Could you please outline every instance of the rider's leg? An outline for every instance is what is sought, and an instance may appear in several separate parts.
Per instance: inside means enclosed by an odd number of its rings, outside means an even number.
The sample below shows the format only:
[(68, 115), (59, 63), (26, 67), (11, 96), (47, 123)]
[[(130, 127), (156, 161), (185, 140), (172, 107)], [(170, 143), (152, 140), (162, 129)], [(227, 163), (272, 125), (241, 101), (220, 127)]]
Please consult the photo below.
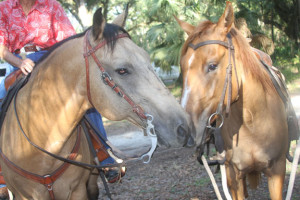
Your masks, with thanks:
[(5, 96), (7, 92), (5, 88), (5, 79), (8, 75), (14, 71), (15, 71), (19, 68), (13, 66), (9, 64), (7, 64), (6, 68), (6, 72), (4, 78), (1, 80), (0, 85), (0, 99), (3, 99)]
[[(106, 149), (111, 148), (105, 143), (106, 142), (102, 139), (103, 137), (106, 141), (107, 137), (107, 135), (103, 124), (102, 117), (98, 111), (96, 109), (92, 108), (93, 109), (88, 110), (86, 114), (86, 115), (91, 121), (99, 130), (101, 135), (102, 135), (102, 138), (99, 135), (99, 138), (104, 145)], [(111, 167), (104, 170), (106, 178), (107, 178), (108, 182), (113, 183), (120, 179), (120, 177), (125, 175), (126, 168), (124, 167), (120, 168), (116, 167)], [(108, 157), (108, 158), (102, 161), (101, 160), (101, 164), (106, 165), (118, 163), (121, 163), (122, 161), (123, 160), (119, 159), (117, 161), (113, 158), (112, 157)]]
[[(93, 109), (89, 109), (86, 114), (87, 116), (95, 126), (96, 127), (98, 128), (103, 138), (107, 139), (107, 135), (103, 124), (102, 117), (96, 109), (92, 108)], [(114, 164), (115, 162), (115, 160), (111, 157), (110, 157), (106, 159), (102, 161), (101, 160), (101, 164), (105, 165), (110, 164)], [(110, 147), (104, 142), (100, 136), (99, 137), (99, 138), (104, 145), (107, 150)]]

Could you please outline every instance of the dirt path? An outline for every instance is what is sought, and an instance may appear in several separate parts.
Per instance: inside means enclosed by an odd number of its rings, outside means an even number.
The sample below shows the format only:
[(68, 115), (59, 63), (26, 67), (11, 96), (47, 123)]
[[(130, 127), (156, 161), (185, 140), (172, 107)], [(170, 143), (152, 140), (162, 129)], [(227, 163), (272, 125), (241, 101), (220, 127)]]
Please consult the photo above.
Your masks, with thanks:
[[(139, 161), (127, 164), (127, 172), (121, 183), (111, 184), (109, 186), (114, 200), (207, 200), (217, 199), (208, 176), (203, 166), (199, 164), (194, 155), (194, 149), (183, 148), (177, 149), (170, 149), (158, 148), (149, 164), (144, 164)], [(249, 198), (247, 199), (254, 200), (269, 199), (267, 183), (267, 178), (263, 176), (261, 184), (259, 186), (258, 190), (249, 190)], [(110, 131), (128, 130), (132, 131), (137, 129), (126, 122), (119, 123), (117, 129), (112, 125), (108, 125), (107, 128), (108, 133), (117, 134)], [(293, 192), (293, 199), (300, 199), (300, 168), (299, 166)], [(98, 199), (106, 199), (105, 192), (101, 182), (100, 185), (100, 191), (102, 194)], [(288, 171), (285, 182), (284, 190), (286, 193), (289, 176), (290, 164), (288, 164)], [(223, 193), (220, 183), (221, 183), (220, 173), (215, 174), (221, 193)], [(213, 166), (212, 171), (216, 170)]]
[[(150, 164), (144, 164), (140, 162), (135, 162), (127, 164), (127, 172), (121, 183), (110, 184), (109, 186), (114, 200), (208, 200), (217, 199), (209, 178), (203, 166), (199, 164), (194, 155), (194, 149), (183, 148), (177, 149), (170, 149), (158, 148), (155, 152)], [(124, 132), (141, 131), (127, 122), (106, 122), (105, 125), (108, 135), (116, 136), (120, 134), (120, 131)], [(268, 193), (267, 178), (262, 175), (262, 180), (257, 190), (253, 190), (249, 189), (249, 196), (248, 200), (264, 200), (270, 199)], [(292, 200), (300, 200), (300, 166), (298, 166), (296, 178), (293, 191)], [(300, 80), (299, 85), (292, 93), (292, 95), (298, 97), (293, 100), (297, 103), (296, 108), (297, 115), (300, 116)], [(287, 171), (284, 186), (284, 196), (285, 198), (287, 189), (291, 167), (291, 163), (287, 163)], [(99, 199), (106, 199), (105, 191), (101, 183), (99, 183), (100, 193)], [(216, 173), (215, 176), (221, 193), (223, 194), (221, 183), (220, 173)], [(296, 145), (295, 142), (293, 142), (291, 149), (293, 153)], [(211, 171), (215, 171), (215, 167), (213, 167)]]

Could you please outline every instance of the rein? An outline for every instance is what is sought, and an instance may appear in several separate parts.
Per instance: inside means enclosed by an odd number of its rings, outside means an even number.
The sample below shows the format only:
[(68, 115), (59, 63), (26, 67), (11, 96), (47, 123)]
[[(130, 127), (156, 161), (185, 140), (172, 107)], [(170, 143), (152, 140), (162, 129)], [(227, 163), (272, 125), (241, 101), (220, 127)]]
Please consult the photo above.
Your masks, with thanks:
[[(17, 95), (22, 86), (18, 86), (14, 98), (14, 110), (17, 120), (20, 129), (23, 135), (30, 144), (39, 150), (48, 155), (54, 158), (64, 162), (62, 166), (49, 175), (42, 176), (26, 171), (19, 167), (8, 159), (0, 148), (0, 155), (7, 165), (13, 169), (14, 171), (22, 176), (30, 179), (45, 185), (50, 195), (51, 199), (55, 199), (53, 190), (52, 186), (56, 180), (60, 177), (70, 164), (78, 166), (85, 168), (96, 168), (100, 173), (101, 179), (104, 180), (104, 179), (100, 171), (101, 169), (109, 167), (120, 167), (124, 166), (125, 162), (121, 163), (105, 165), (101, 165), (100, 161), (94, 155), (94, 160), (96, 165), (80, 162), (74, 160), (77, 155), (78, 150), (80, 145), (80, 140), (81, 134), (79, 130), (77, 138), (73, 149), (70, 155), (66, 158), (60, 156), (52, 153), (42, 148), (36, 144), (32, 142), (23, 129), (21, 124), (17, 113), (16, 102)], [(152, 146), (150, 150), (146, 153), (139, 157), (135, 158), (128, 158), (129, 161), (137, 160), (141, 160), (145, 163), (149, 163), (157, 145), (157, 136), (155, 133), (154, 125), (152, 124), (153, 118), (150, 114), (146, 114), (140, 106), (133, 102), (133, 100), (125, 94), (121, 88), (117, 85), (105, 70), (102, 66), (98, 58), (96, 57), (95, 52), (102, 47), (108, 43), (104, 40), (94, 47), (92, 47), (89, 41), (87, 36), (90, 31), (88, 30), (85, 35), (84, 42), (85, 40), (84, 57), (86, 65), (86, 75), (87, 93), (88, 99), (92, 106), (94, 107), (91, 96), (90, 89), (89, 66), (89, 62), (88, 57), (91, 55), (98, 67), (102, 73), (102, 78), (105, 84), (111, 87), (119, 96), (123, 98), (132, 106), (133, 112), (137, 114), (142, 121), (146, 121), (147, 126), (144, 127), (146, 135), (151, 137)], [(127, 37), (130, 37), (125, 33), (123, 34), (119, 34), (116, 39)], [(81, 120), (81, 125), (85, 131), (86, 129), (85, 122)], [(111, 198), (107, 186), (103, 180), (109, 198)], [(90, 124), (96, 133), (98, 129), (91, 124)], [(107, 142), (108, 145), (112, 147), (113, 146), (111, 143)], [(117, 151), (122, 152), (116, 148), (113, 149)]]
[[(132, 158), (141, 160), (145, 163), (149, 163), (152, 155), (157, 145), (157, 138), (154, 127), (152, 123), (154, 117), (145, 113), (142, 107), (138, 105), (127, 95), (123, 91), (114, 81), (110, 75), (105, 70), (101, 63), (95, 54), (96, 51), (102, 47), (107, 44), (108, 41), (104, 40), (94, 47), (93, 48), (88, 38), (90, 31), (89, 29), (84, 36), (84, 53), (83, 55), (85, 60), (86, 68), (86, 75), (87, 93), (88, 99), (91, 105), (95, 107), (92, 101), (90, 90), (90, 85), (89, 60), (89, 56), (93, 56), (92, 57), (95, 63), (96, 63), (102, 74), (101, 76), (105, 84), (107, 85), (122, 98), (127, 101), (128, 104), (132, 107), (132, 111), (137, 114), (142, 121), (146, 121), (147, 126), (143, 128), (146, 130), (146, 135), (151, 137), (152, 146), (150, 150), (145, 154), (138, 158)], [(125, 38), (130, 36), (124, 33), (117, 35), (116, 39)], [(113, 148), (117, 151), (120, 152), (117, 148)]]

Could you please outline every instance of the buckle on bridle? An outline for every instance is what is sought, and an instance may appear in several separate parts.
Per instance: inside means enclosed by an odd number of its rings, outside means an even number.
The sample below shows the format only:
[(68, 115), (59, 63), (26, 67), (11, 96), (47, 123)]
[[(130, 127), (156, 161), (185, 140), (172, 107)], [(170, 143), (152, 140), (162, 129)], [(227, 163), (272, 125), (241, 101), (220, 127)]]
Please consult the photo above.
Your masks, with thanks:
[(112, 80), (112, 79), (109, 74), (105, 71), (104, 72), (103, 71), (101, 76), (103, 80), (103, 81), (107, 86), (108, 84), (108, 83), (106, 79), (107, 77), (109, 82), (110, 81)]

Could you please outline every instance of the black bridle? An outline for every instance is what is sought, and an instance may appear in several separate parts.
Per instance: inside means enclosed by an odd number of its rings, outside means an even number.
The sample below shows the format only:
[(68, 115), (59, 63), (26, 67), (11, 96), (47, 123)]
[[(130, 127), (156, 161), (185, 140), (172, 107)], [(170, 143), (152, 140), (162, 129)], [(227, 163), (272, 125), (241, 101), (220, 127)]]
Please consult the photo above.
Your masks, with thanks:
[[(222, 93), (216, 112), (211, 115), (208, 120), (206, 128), (202, 137), (201, 143), (197, 150), (198, 150), (199, 155), (198, 159), (201, 164), (202, 162), (200, 157), (204, 154), (204, 150), (205, 144), (210, 141), (206, 140), (208, 132), (213, 132), (215, 141), (215, 145), (218, 152), (223, 157), (222, 161), (218, 160), (216, 161), (210, 162), (211, 165), (219, 163), (219, 164), (223, 164), (225, 161), (225, 157), (224, 142), (221, 133), (221, 128), (224, 122), (224, 118), (222, 112), (223, 112), (223, 108), (226, 92), (227, 90), (227, 98), (226, 107), (225, 111), (226, 115), (229, 114), (231, 104), (233, 103), (231, 99), (232, 97), (232, 68), (234, 67), (235, 74), (237, 82), (237, 92), (239, 89), (239, 81), (238, 79), (235, 58), (235, 49), (232, 42), (232, 37), (229, 32), (226, 36), (228, 42), (223, 41), (219, 40), (210, 40), (202, 42), (195, 44), (190, 43), (188, 46), (195, 50), (201, 47), (206, 45), (217, 44), (223, 46), (228, 49), (228, 65), (226, 69), (226, 76)], [(220, 123), (216, 128), (213, 124), (218, 118), (222, 121)], [(234, 102), (238, 100), (239, 96), (239, 92), (238, 92), (236, 98)], [(232, 64), (233, 61), (233, 66)]]

